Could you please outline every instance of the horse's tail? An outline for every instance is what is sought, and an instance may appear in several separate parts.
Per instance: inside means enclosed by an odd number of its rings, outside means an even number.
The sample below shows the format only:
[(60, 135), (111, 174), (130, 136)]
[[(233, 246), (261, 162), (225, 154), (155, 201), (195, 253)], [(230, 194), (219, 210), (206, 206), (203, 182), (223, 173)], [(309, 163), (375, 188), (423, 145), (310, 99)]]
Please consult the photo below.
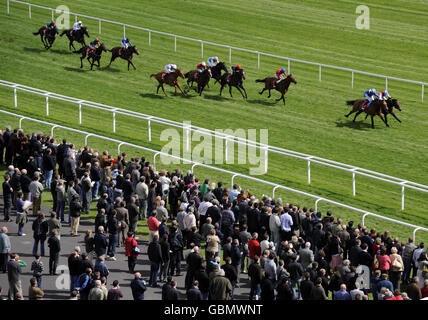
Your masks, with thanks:
[(265, 79), (256, 79), (255, 82), (265, 82), (266, 81), (266, 77)]
[(352, 106), (353, 106), (356, 100), (350, 100), (346, 101), (346, 104)]
[(152, 73), (154, 74), (151, 74), (149, 78), (154, 77), (152, 76), (156, 76), (156, 74)]
[(39, 35), (40, 33), (40, 31), (36, 32), (33, 32), (33, 35)]

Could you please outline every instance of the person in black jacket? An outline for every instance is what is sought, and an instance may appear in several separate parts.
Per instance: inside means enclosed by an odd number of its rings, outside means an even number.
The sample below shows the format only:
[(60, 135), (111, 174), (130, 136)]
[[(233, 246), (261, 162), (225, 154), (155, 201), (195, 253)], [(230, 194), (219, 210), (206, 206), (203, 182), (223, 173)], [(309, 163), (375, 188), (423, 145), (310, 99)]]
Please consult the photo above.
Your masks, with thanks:
[(115, 255), (116, 251), (116, 248), (118, 244), (118, 235), (120, 228), (120, 222), (116, 219), (117, 214), (116, 210), (112, 210), (112, 214), (111, 217), (108, 222), (109, 239), (108, 252), (109, 260), (117, 261), (116, 260)]
[(238, 272), (236, 266), (232, 265), (232, 259), (231, 257), (227, 257), (225, 260), (226, 263), (221, 267), (225, 272), (225, 277), (231, 282), (232, 286), (232, 300), (234, 296), (234, 289), (235, 289), (238, 278)]
[(300, 285), (304, 271), (303, 267), (302, 267), (301, 263), (300, 263), (296, 261), (297, 259), (296, 255), (291, 256), (291, 262), (287, 265), (287, 270), (290, 274), (290, 283), (292, 287), (295, 296), (296, 294), (296, 283), (298, 288), (299, 294), (298, 299), (300, 300), (301, 296), (301, 292)]
[(83, 253), (81, 254), (81, 258), (79, 261), (79, 274), (84, 274), (89, 267), (94, 273), (94, 267), (92, 262), (90, 261), (87, 253)]
[(305, 272), (305, 277), (303, 281), (301, 282), (300, 287), (301, 294), (302, 298), (302, 300), (311, 300), (312, 292), (312, 290), (316, 287), (310, 278), (310, 274), (309, 272)]
[(275, 298), (274, 289), (274, 285), (267, 275), (266, 274), (262, 281), (260, 286), (261, 288), (261, 300), (266, 301), (273, 301)]
[(24, 200), (30, 200), (30, 193), (29, 186), (32, 181), (30, 177), (27, 173), (27, 171), (26, 169), (22, 169), (20, 178), (20, 182), (22, 191), (24, 194)]
[(94, 182), (94, 185), (92, 189), (92, 199), (94, 199), (98, 197), (98, 192), (100, 184), (101, 178), (101, 173), (98, 161), (95, 161), (93, 166), (91, 167), (90, 172), (90, 177), (92, 182)]
[(162, 253), (162, 262), (161, 269), (159, 275), (159, 281), (161, 282), (165, 281), (166, 277), (169, 272), (170, 254), (170, 245), (168, 240), (168, 236), (167, 234), (163, 234), (160, 244)]
[(71, 235), (74, 236), (78, 236), (78, 230), (80, 218), (80, 214), (83, 207), (82, 206), (79, 201), (79, 195), (76, 193), (73, 197), (72, 201), (70, 203), (70, 214), (72, 218), (71, 229)]
[(59, 258), (59, 254), (61, 250), (60, 241), (58, 237), (59, 236), (58, 232), (55, 228), (53, 231), (53, 235), (48, 239), (48, 246), (50, 250), (49, 257), (49, 274), (52, 275), (57, 275), (56, 270)]
[(80, 273), (79, 274), (80, 254), (80, 249), (81, 248), (77, 247), (72, 252), (68, 258), (68, 266), (70, 278), (70, 294), (77, 286), (78, 288), (78, 280)]
[(48, 224), (46, 219), (44, 213), (40, 213), (37, 219), (34, 220), (32, 227), (34, 240), (33, 253), (34, 256), (37, 252), (38, 248), (38, 244), (40, 241), (41, 252), (41, 256), (45, 255), (44, 241), (45, 243), (48, 231)]
[(123, 198), (126, 203), (128, 203), (130, 202), (130, 198), (132, 195), (134, 191), (133, 185), (130, 179), (131, 179), (131, 175), (129, 173), (124, 177), (126, 178), (123, 182), (122, 190), (123, 192)]
[(195, 275), (196, 270), (200, 269), (203, 259), (200, 253), (199, 252), (199, 247), (195, 246), (192, 251), (187, 257), (186, 261), (187, 265), (187, 271), (185, 279), (185, 286), (186, 290), (190, 288), (193, 282)]
[(95, 252), (97, 256), (97, 257), (105, 255), (107, 251), (108, 242), (107, 238), (104, 233), (104, 228), (103, 226), (99, 226), (97, 229), (97, 230), (94, 237), (94, 242)]
[(78, 281), (78, 285), (80, 297), (80, 300), (88, 300), (89, 294), (91, 290), (95, 285), (92, 275), (92, 270), (91, 268), (87, 268), (84, 273), (79, 276)]
[(45, 184), (47, 188), (50, 188), (50, 185), (51, 181), (56, 165), (54, 157), (52, 155), (52, 150), (51, 148), (47, 148), (45, 153), (43, 157), (43, 167), (45, 174)]
[(181, 272), (181, 263), (183, 254), (184, 242), (182, 236), (178, 231), (178, 228), (174, 226), (173, 225), (170, 229), (170, 233), (168, 239), (170, 244), (170, 248), (172, 252), (170, 256), (170, 267), (169, 272), (171, 276), (173, 276), (175, 271), (177, 276), (180, 276)]
[(199, 282), (198, 283), (198, 287), (200, 291), (202, 300), (208, 300), (209, 284), (209, 277), (206, 271), (206, 262), (204, 261), (203, 260), (199, 269), (195, 271), (195, 276), (194, 274), (195, 281)]
[(177, 283), (175, 282), (177, 281), (173, 280), (170, 283), (170, 288), (167, 292), (166, 295), (166, 299), (164, 300), (178, 300), (178, 292), (176, 288)]
[(158, 273), (161, 265), (163, 263), (161, 246), (160, 245), (158, 239), (158, 235), (154, 235), (153, 237), (153, 241), (149, 244), (147, 253), (151, 264), (150, 273), (149, 285), (152, 287), (158, 287), (157, 280)]

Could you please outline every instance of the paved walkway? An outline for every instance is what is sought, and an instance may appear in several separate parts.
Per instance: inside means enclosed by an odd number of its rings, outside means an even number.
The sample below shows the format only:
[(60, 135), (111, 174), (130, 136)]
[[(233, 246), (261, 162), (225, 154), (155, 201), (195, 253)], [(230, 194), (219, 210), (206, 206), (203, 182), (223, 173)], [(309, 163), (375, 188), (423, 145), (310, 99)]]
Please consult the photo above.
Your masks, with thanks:
[[(63, 224), (61, 234), (61, 250), (57, 273), (61, 268), (67, 273), (57, 276), (52, 276), (48, 274), (49, 270), (49, 257), (42, 257), (42, 261), (45, 269), (42, 281), (42, 288), (45, 293), (45, 299), (69, 299), (67, 284), (63, 281), (68, 278), (67, 258), (76, 245), (81, 247), (82, 252), (85, 252), (84, 237), (86, 229), (94, 230), (94, 226), (93, 222), (85, 219), (82, 215), (79, 228), (79, 237), (70, 237), (70, 226), (67, 224)], [(27, 263), (27, 267), (23, 267), (23, 273), (21, 277), (24, 298), (28, 300), (28, 293), (29, 281), (32, 276), (31, 268), (31, 264), (34, 259), (32, 255), (33, 241), (33, 233), (31, 229), (32, 223), (35, 218), (31, 216), (31, 210), (29, 210), (29, 221), (24, 228), (24, 233), (27, 235), (21, 237), (17, 235), (18, 227), (15, 221), (16, 215), (14, 209), (11, 216), (12, 222), (5, 222), (3, 219), (3, 199), (0, 197), (0, 227), (5, 226), (8, 228), (12, 248), (12, 252), (18, 253), (21, 259)], [(117, 261), (105, 261), (110, 272), (108, 279), (108, 290), (112, 287), (111, 285), (114, 280), (118, 280), (125, 299), (132, 299), (132, 293), (130, 287), (130, 283), (134, 276), (128, 272), (127, 259), (124, 253), (124, 247), (119, 247), (116, 254)], [(150, 264), (147, 254), (147, 240), (141, 238), (137, 241), (142, 252), (139, 257), (135, 270), (141, 273), (147, 284), (150, 272)], [(248, 277), (245, 274), (241, 276), (241, 288), (235, 288), (235, 299), (248, 299), (250, 289)], [(180, 293), (180, 299), (186, 299), (184, 286), (185, 270), (185, 262), (182, 262), (182, 275), (174, 278), (177, 282), (177, 288)], [(149, 287), (145, 294), (145, 299), (157, 300), (161, 300), (161, 288), (153, 288)], [(0, 273), (0, 285), (3, 289), (3, 296), (7, 296), (8, 287), (7, 274)], [(50, 208), (42, 205), (42, 211), (50, 218)], [(49, 255), (49, 250), (45, 241), (45, 254)]]

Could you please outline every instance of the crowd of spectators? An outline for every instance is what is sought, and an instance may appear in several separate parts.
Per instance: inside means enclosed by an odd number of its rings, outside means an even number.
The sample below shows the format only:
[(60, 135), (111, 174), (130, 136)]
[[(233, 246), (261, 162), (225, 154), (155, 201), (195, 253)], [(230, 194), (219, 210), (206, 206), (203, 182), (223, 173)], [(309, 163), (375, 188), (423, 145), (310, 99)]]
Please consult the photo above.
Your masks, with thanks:
[[(159, 287), (162, 282), (162, 300), (176, 300), (180, 297), (175, 277), (180, 277), (185, 265), (185, 294), (188, 300), (227, 300), (235, 298), (235, 289), (241, 286), (244, 278), (248, 277), (250, 284), (248, 299), (265, 300), (364, 300), (416, 300), (428, 297), (428, 257), (424, 243), (414, 244), (413, 239), (403, 242), (386, 230), (381, 232), (352, 221), (345, 222), (330, 211), (323, 214), (314, 210), (267, 196), (257, 197), (236, 184), (229, 189), (220, 182), (214, 183), (208, 178), (201, 182), (190, 170), (184, 175), (179, 168), (172, 172), (165, 170), (158, 171), (143, 157), (128, 157), (126, 152), (114, 157), (106, 151), (100, 153), (86, 146), (78, 149), (65, 139), (59, 144), (53, 137), (7, 128), (5, 132), (0, 131), (0, 165), (3, 165), (3, 153), (7, 168), (3, 184), (4, 220), (10, 222), (12, 209), (16, 212), (18, 235), (24, 237), (23, 228), (28, 221), (29, 210), (35, 218), (32, 224), (34, 243), (32, 252), (36, 260), (30, 265), (33, 273), (29, 290), (29, 299), (40, 299), (44, 296), (41, 288), (44, 268), (39, 256), (44, 256), (46, 239), (49, 247), (49, 274), (55, 274), (61, 247), (61, 229), (64, 224), (69, 224), (72, 237), (79, 237), (78, 230), (81, 215), (85, 216), (90, 212), (91, 204), (95, 203), (97, 212), (93, 229), (86, 232), (84, 253), (78, 245), (68, 258), (70, 281), (70, 296), (74, 299), (90, 300), (119, 299), (123, 296), (118, 281), (114, 281), (112, 289), (106, 287), (109, 271), (105, 261), (116, 261), (116, 247), (124, 246), (129, 272), (135, 275), (130, 285), (134, 299), (143, 299), (147, 287)], [(2, 227), (0, 235), (0, 269), (8, 274), (10, 300), (23, 298), (19, 275), (21, 271), (19, 254), (12, 252), (7, 227)], [(147, 256), (142, 254), (135, 237), (139, 220), (144, 220), (148, 228), (148, 241)], [(150, 261), (150, 277), (147, 284), (135, 267), (139, 256)], [(53, 200), (52, 213), (49, 219), (39, 210), (44, 192), (50, 192)]]

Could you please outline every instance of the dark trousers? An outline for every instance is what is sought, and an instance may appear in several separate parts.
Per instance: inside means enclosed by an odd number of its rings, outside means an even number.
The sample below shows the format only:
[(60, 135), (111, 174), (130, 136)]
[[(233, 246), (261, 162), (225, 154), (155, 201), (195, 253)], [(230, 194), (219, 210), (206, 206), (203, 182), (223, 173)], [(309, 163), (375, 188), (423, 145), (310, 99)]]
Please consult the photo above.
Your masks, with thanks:
[(167, 278), (167, 274), (168, 274), (170, 262), (169, 260), (162, 262), (161, 269), (159, 274), (159, 278), (160, 280), (165, 279)]
[(192, 285), (194, 278), (194, 270), (188, 270), (186, 274), (185, 281), (185, 286), (186, 290), (187, 290), (192, 287)]
[(56, 253), (52, 253), (50, 254), (49, 263), (49, 274), (56, 274), (56, 271), (59, 259), (59, 254), (58, 252)]
[(410, 259), (403, 259), (404, 268), (403, 277), (403, 282), (406, 286), (407, 285), (410, 283), (410, 275), (412, 267), (412, 260)]
[(116, 248), (118, 243), (118, 235), (117, 233), (115, 234), (110, 234), (109, 237), (108, 254), (110, 257), (114, 257), (116, 252)]
[(251, 286), (249, 300), (253, 300), (254, 294), (255, 294), (260, 297), (261, 288), (259, 283), (254, 283), (256, 282), (251, 281)]
[(4, 273), (6, 273), (7, 269), (8, 255), (7, 253), (0, 253), (0, 270)]
[(40, 241), (40, 246), (41, 256), (44, 256), (45, 254), (45, 250), (44, 244), (46, 239), (45, 235), (44, 237), (40, 237), (36, 236), (34, 239), (33, 254), (34, 256), (37, 252), (38, 248), (38, 244)]
[(150, 286), (155, 287), (157, 284), (157, 278), (160, 266), (160, 263), (152, 261), (151, 262), (150, 275), (149, 284)]
[(133, 256), (129, 256), (128, 259), (128, 268), (131, 273), (134, 273), (135, 265), (136, 265), (137, 257)]
[(173, 251), (170, 258), (170, 273), (171, 277), (174, 273), (174, 270), (176, 270), (176, 274), (180, 274), (181, 272), (181, 252), (179, 251)]
[(6, 221), (10, 219), (11, 208), (12, 204), (12, 200), (10, 196), (6, 198), (4, 198), (4, 218)]

